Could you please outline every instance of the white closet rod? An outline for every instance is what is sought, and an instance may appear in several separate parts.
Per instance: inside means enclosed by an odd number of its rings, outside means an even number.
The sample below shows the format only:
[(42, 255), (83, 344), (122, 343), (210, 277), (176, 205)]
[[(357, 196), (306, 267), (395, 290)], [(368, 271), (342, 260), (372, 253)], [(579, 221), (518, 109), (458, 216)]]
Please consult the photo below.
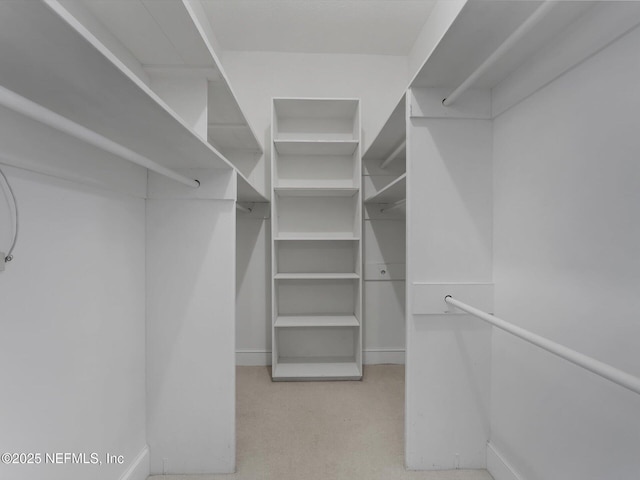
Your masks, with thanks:
[(381, 213), (384, 213), (395, 210), (402, 207), (406, 205), (406, 199), (403, 199), (396, 202), (391, 205), (380, 210)]
[(469, 88), (486, 72), (510, 49), (523, 37), (537, 25), (555, 6), (559, 2), (555, 1), (546, 1), (539, 7), (483, 62), (467, 79), (443, 100), (443, 105), (449, 106), (455, 102), (459, 96)]
[(402, 150), (406, 148), (406, 140), (403, 140), (393, 152), (380, 164), (380, 168), (384, 169), (384, 168), (396, 159), (402, 151)]
[(605, 363), (583, 354), (531, 332), (455, 299), (451, 295), (447, 295), (444, 300), (448, 303), (509, 333), (543, 349), (555, 355), (636, 393), (640, 394), (640, 378), (634, 376)]
[(239, 203), (236, 203), (236, 209), (243, 212), (248, 214), (252, 212), (253, 209), (249, 207), (247, 207)]
[(198, 188), (200, 184), (198, 180), (190, 179), (143, 156), (93, 131), (66, 118), (1, 86), (0, 87), (0, 104), (14, 111), (94, 146), (159, 174), (193, 188)]

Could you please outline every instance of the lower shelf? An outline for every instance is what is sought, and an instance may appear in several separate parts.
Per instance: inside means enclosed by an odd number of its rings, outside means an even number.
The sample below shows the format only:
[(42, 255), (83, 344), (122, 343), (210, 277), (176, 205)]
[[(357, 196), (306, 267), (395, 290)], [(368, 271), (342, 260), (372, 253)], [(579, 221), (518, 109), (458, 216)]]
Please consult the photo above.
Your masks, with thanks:
[(279, 359), (277, 364), (273, 366), (273, 373), (272, 377), (274, 381), (335, 380), (358, 380), (362, 378), (362, 374), (358, 365), (352, 358), (344, 357), (320, 357), (322, 358), (308, 357), (303, 358), (295, 357), (285, 357)]
[(296, 327), (358, 327), (359, 325), (358, 319), (353, 315), (306, 315), (302, 316), (290, 315), (277, 316), (274, 326), (277, 328)]

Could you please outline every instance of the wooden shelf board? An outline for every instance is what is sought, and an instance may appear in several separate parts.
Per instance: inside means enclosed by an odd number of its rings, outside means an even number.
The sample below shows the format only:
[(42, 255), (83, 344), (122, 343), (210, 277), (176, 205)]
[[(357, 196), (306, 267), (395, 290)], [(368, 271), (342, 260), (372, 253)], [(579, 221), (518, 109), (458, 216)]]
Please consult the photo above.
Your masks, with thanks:
[(355, 140), (337, 140), (333, 141), (321, 140), (281, 140), (275, 139), (274, 144), (276, 149), (279, 154), (286, 155), (352, 155), (358, 146), (359, 142)]
[[(127, 68), (94, 36), (75, 25), (71, 25), (45, 4), (38, 2), (25, 2), (6, 4), (0, 1), (0, 15), (4, 20), (0, 53), (3, 63), (0, 82), (3, 86), (156, 162), (169, 168), (226, 167), (233, 168), (232, 164), (219, 152), (198, 135), (139, 78)], [(38, 48), (29, 48), (33, 43), (33, 31), (49, 41), (38, 43)], [(25, 47), (16, 49), (17, 44)]]
[(337, 99), (315, 98), (274, 98), (274, 106), (278, 117), (293, 118), (346, 118), (353, 119), (357, 111), (358, 99)]
[(358, 327), (359, 325), (358, 319), (352, 315), (345, 315), (341, 316), (335, 315), (326, 315), (298, 316), (289, 315), (285, 316), (277, 316), (274, 326), (277, 328), (313, 327)]
[(372, 195), (365, 199), (365, 203), (393, 203), (406, 198), (406, 173), (391, 182), (374, 195)]
[(280, 358), (278, 362), (273, 366), (273, 380), (277, 381), (292, 380), (359, 380), (363, 376), (357, 363), (352, 359), (340, 358), (314, 359), (316, 358)]
[(354, 279), (359, 279), (360, 275), (353, 273), (279, 273), (274, 276), (274, 279), (279, 280), (331, 280)]
[(334, 240), (348, 240), (357, 241), (361, 239), (347, 232), (339, 232), (332, 234), (325, 232), (308, 232), (303, 233), (281, 233), (273, 238), (277, 241), (290, 240), (325, 240), (329, 241)]
[(304, 196), (319, 197), (323, 196), (338, 197), (351, 197), (357, 194), (360, 188), (355, 187), (331, 187), (317, 186), (311, 187), (275, 187), (274, 190), (278, 196), (282, 197), (291, 196)]
[(237, 200), (245, 202), (257, 202), (262, 203), (269, 202), (268, 198), (260, 192), (258, 190), (240, 171), (237, 171)]

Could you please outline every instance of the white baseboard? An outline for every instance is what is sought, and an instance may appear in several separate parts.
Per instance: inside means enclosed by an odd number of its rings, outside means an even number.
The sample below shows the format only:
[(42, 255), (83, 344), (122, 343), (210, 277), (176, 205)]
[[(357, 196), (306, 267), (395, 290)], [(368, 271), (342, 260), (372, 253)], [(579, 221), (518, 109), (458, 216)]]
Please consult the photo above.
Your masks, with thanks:
[(123, 473), (119, 480), (146, 480), (150, 473), (149, 447), (146, 444), (145, 446), (132, 462), (128, 469)]
[(523, 477), (518, 474), (495, 446), (491, 442), (487, 442), (487, 469), (494, 479), (495, 480), (524, 480)]
[(405, 365), (405, 349), (370, 349), (363, 351), (363, 363), (367, 365), (384, 364), (396, 364)]
[(271, 351), (257, 350), (237, 350), (236, 353), (236, 366), (262, 366), (271, 365), (272, 361), (272, 355)]
[[(405, 349), (371, 349), (363, 351), (363, 363), (368, 365), (379, 364), (405, 364)], [(238, 350), (236, 353), (236, 366), (262, 366), (271, 365), (271, 351), (255, 350)]]

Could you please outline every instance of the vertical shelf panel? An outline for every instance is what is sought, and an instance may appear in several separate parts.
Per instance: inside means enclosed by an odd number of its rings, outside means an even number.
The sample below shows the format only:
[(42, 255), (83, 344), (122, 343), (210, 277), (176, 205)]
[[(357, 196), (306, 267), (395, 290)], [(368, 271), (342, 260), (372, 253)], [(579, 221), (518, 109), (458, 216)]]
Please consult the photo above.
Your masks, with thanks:
[(361, 152), (360, 137), (360, 108), (358, 99), (275, 98), (272, 107), (272, 228), (273, 380), (286, 381), (321, 380), (357, 380), (362, 378), (362, 226)]

